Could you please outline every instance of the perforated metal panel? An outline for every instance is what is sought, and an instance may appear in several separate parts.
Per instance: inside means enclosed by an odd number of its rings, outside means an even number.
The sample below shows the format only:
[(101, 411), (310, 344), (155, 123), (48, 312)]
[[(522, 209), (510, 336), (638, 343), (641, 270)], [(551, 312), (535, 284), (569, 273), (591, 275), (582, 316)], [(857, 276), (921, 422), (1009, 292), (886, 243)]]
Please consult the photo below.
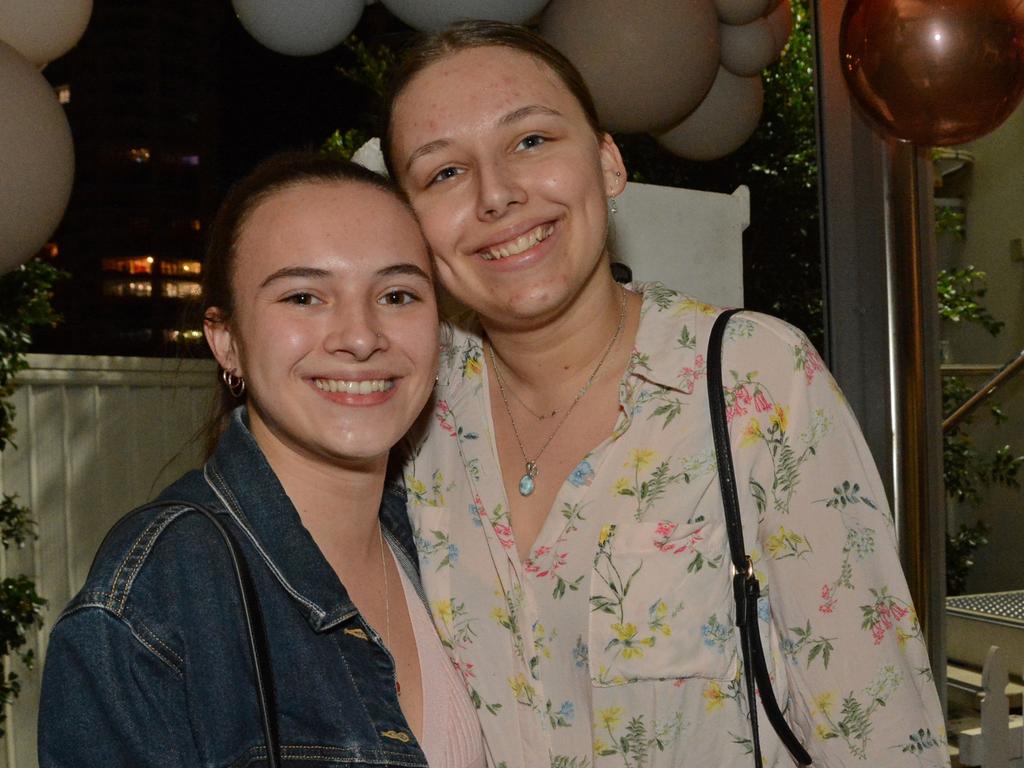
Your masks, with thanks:
[(1003, 592), (956, 596), (947, 599), (947, 609), (952, 613), (968, 613), (995, 619), (1003, 619), (1024, 622), (1024, 590)]
[(965, 595), (946, 598), (947, 631), (947, 651), (950, 662), (980, 671), (990, 647), (997, 644), (1004, 652), (1012, 680), (1020, 680), (1024, 664), (1024, 589), (1004, 592)]

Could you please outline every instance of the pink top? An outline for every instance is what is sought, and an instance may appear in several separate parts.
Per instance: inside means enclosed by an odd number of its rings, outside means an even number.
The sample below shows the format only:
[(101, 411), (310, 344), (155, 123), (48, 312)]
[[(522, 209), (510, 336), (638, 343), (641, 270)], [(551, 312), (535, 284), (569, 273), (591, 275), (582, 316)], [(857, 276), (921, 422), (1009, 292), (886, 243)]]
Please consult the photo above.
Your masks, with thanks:
[(461, 676), (451, 662), (440, 642), (433, 624), (421, 599), (401, 567), (399, 570), (409, 611), (419, 658), (423, 693), (423, 719), (420, 745), (431, 768), (484, 768), (485, 764), (483, 739), (477, 716)]

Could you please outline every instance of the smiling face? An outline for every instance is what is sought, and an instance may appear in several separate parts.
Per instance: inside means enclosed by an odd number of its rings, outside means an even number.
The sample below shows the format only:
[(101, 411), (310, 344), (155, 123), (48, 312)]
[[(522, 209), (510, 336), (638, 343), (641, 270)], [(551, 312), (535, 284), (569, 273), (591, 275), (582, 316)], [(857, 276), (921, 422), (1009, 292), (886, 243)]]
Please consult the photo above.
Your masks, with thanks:
[(251, 430), (268, 458), (297, 456), (322, 462), (358, 466), (383, 463), (390, 448), (405, 434), (430, 395), (437, 369), (437, 312), (427, 251), (413, 215), (391, 194), (361, 182), (304, 182), (272, 193), (251, 211), (241, 227), (232, 274), (233, 314), (224, 322), (206, 322), (207, 339), (222, 367), (246, 379)]
[(469, 48), (449, 55), (419, 71), (399, 95), (392, 110), (391, 142), (393, 166), (418, 215), (437, 262), (438, 274), (448, 291), (493, 324), (528, 327), (560, 314), (585, 290), (608, 279), (604, 250), (607, 228), (607, 197), (621, 192), (626, 179), (621, 157), (610, 137), (596, 135), (578, 101), (548, 65), (525, 53), (502, 46)]

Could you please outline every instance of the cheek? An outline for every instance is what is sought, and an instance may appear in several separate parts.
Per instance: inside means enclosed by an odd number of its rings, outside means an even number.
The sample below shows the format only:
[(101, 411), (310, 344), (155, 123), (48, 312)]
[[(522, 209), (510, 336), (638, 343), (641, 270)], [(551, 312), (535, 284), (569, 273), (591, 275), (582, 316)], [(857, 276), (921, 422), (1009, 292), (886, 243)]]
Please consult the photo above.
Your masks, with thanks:
[(419, 205), (414, 205), (423, 233), (433, 252), (442, 256), (452, 249), (457, 239), (459, 231), (468, 215), (465, 206), (460, 205), (456, 195), (451, 195), (443, 200)]
[(273, 376), (280, 369), (285, 370), (309, 349), (314, 334), (308, 323), (298, 323), (286, 319), (278, 318), (272, 321), (268, 317), (266, 322), (258, 322), (247, 324), (243, 338), (247, 342), (239, 346), (243, 365), (254, 372), (258, 370), (265, 375)]

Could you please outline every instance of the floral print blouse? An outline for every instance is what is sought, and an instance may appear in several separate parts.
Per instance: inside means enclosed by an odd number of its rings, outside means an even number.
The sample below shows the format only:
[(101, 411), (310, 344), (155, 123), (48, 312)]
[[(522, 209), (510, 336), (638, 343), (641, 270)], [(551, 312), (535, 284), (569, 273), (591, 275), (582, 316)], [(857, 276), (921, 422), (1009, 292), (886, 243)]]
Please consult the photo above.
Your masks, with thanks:
[[(444, 354), (435, 413), (424, 442), (405, 472), (423, 579), (436, 626), (479, 711), (491, 766), (498, 768), (657, 768), (663, 766), (751, 766), (752, 755), (721, 497), (717, 479), (705, 381), (706, 339), (718, 310), (656, 284), (644, 285), (642, 317), (630, 364), (619, 387), (620, 415), (613, 433), (568, 475), (527, 561), (517, 557), (491, 424), (486, 365), (479, 335), (458, 330)], [(730, 320), (725, 337), (725, 391), (746, 542), (762, 587), (759, 626), (778, 700), (817, 766), (948, 766), (944, 727), (919, 624), (898, 562), (892, 523), (880, 479), (849, 407), (809, 341), (791, 325), (746, 311)], [(761, 737), (766, 767), (794, 764), (761, 714)]]

